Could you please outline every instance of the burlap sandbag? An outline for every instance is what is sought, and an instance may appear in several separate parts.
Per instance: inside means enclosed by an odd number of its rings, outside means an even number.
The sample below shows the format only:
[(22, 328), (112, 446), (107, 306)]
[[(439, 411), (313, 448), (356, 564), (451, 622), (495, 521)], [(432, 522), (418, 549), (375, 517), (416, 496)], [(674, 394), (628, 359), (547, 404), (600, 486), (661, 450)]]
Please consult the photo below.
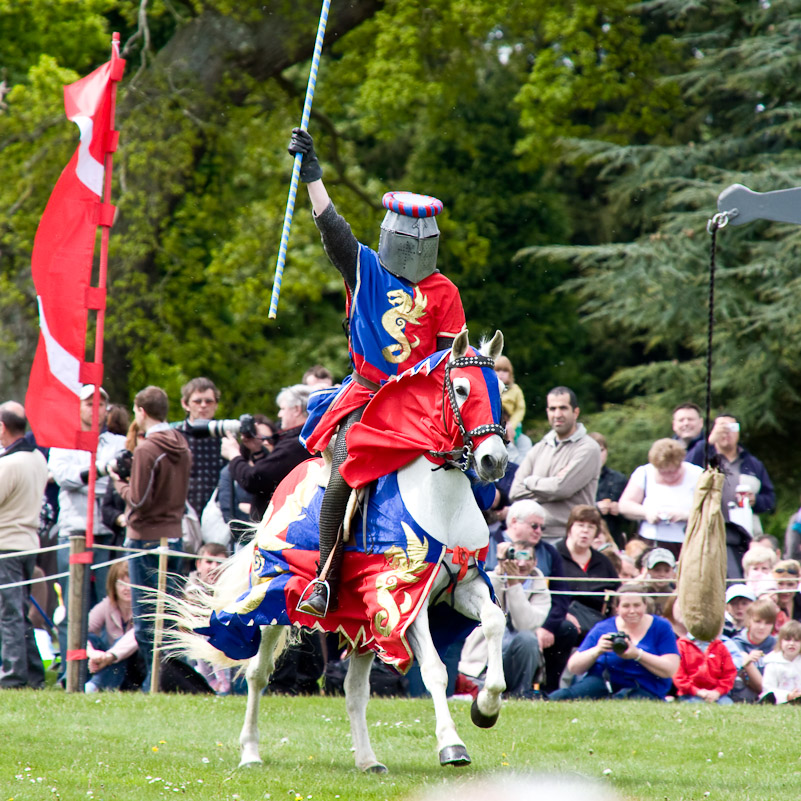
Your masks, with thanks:
[(720, 471), (708, 468), (700, 478), (695, 491), (678, 569), (678, 601), (685, 626), (693, 636), (700, 640), (709, 641), (719, 636), (724, 622), (727, 560), (725, 525), (721, 510), (721, 500), (724, 476)]

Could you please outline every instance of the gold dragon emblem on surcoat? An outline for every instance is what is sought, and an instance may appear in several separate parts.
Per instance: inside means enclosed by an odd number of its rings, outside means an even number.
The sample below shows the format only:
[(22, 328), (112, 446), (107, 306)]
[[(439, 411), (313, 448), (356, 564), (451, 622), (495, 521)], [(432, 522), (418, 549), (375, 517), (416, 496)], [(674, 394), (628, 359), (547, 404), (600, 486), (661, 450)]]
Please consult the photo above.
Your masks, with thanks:
[(376, 581), (376, 597), (380, 609), (374, 616), (374, 626), (383, 636), (390, 636), (404, 615), (410, 611), (413, 602), (410, 594), (404, 590), (398, 590), (401, 585), (414, 583), (419, 575), (425, 571), (427, 566), (426, 556), (428, 549), (427, 543), (416, 535), (405, 521), (401, 523), (406, 538), (406, 547), (394, 546), (385, 551), (388, 569), (380, 574)]
[(398, 364), (403, 362), (410, 356), (411, 350), (420, 344), (420, 339), (415, 337), (411, 343), (406, 333), (407, 324), (420, 325), (420, 319), (424, 316), (428, 300), (420, 291), (419, 287), (415, 287), (413, 298), (402, 289), (392, 290), (387, 293), (387, 297), (392, 306), (382, 316), (381, 322), (383, 327), (396, 342), (382, 349), (382, 354), (387, 362)]

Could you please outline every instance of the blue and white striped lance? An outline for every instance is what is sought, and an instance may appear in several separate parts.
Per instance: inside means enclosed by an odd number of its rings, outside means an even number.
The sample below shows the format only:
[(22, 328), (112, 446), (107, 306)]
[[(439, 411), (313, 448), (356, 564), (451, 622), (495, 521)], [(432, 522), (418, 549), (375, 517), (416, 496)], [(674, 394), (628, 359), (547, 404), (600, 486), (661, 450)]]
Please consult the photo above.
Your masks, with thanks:
[[(299, 180), (299, 175), (303, 156), (300, 152), (295, 155), (280, 244), (268, 317), (272, 320), (276, 318), (277, 310), (293, 215)], [(308, 126), (321, 55), (329, 10), (331, 0), (323, 0), (305, 98), (300, 128), (307, 130)]]

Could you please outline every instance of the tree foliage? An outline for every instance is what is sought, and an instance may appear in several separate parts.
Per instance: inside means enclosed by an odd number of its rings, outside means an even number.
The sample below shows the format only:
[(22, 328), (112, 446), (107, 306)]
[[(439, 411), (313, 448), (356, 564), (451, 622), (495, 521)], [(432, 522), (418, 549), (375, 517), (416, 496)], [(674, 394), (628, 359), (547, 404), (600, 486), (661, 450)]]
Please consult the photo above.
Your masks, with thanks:
[[(613, 460), (628, 470), (644, 460), (649, 441), (667, 433), (670, 407), (688, 398), (703, 402), (709, 266), (707, 223), (720, 190), (737, 181), (760, 192), (799, 185), (797, 82), (792, 80), (801, 21), (801, 0), (746, 3), (669, 0), (547, 3), (542, 0), (352, 0), (333, 4), (311, 124), (329, 192), (361, 241), (376, 245), (383, 191), (406, 188), (442, 197), (440, 266), (460, 287), (473, 337), (500, 329), (536, 422), (545, 390), (558, 383), (574, 386), (591, 421), (611, 438)], [(61, 87), (107, 59), (111, 30), (120, 30), (129, 62), (120, 91), (114, 197), (120, 215), (113, 231), (106, 347), (107, 382), (120, 400), (148, 382), (163, 384), (172, 396), (191, 375), (207, 374), (223, 388), (224, 414), (272, 409), (271, 398), (313, 362), (324, 362), (341, 376), (348, 371), (341, 282), (324, 256), (304, 192), (299, 194), (277, 322), (266, 317), (291, 167), (285, 144), (300, 115), (319, 6), (316, 1), (92, 0), (46, 4), (40, 0), (0, 0), (0, 177), (0, 200), (7, 211), (0, 223), (0, 381), (17, 395), (23, 391), (38, 332), (29, 263), (35, 229), (51, 188), (75, 146), (77, 133), (63, 118)], [(759, 222), (719, 233), (713, 404), (741, 414), (746, 442), (790, 483), (794, 467), (777, 444), (800, 429), (792, 413), (801, 393), (801, 377), (794, 357), (799, 231), (793, 226)]]
[[(606, 386), (630, 399), (622, 408), (612, 408), (597, 421), (615, 426), (619, 445), (637, 440), (643, 454), (646, 441), (665, 432), (665, 426), (634, 430), (643, 401), (659, 403), (666, 413), (673, 404), (689, 399), (704, 404), (711, 240), (705, 229), (722, 189), (737, 182), (761, 192), (800, 185), (801, 159), (797, 143), (799, 89), (790, 77), (801, 20), (801, 4), (796, 2), (699, 4), (674, 1), (642, 4), (642, 13), (672, 32), (683, 55), (681, 66), (670, 78), (680, 89), (682, 102), (671, 126), (671, 141), (627, 142), (575, 138), (564, 143), (571, 160), (594, 176), (598, 196), (604, 198), (610, 220), (620, 220), (589, 244), (527, 251), (526, 257), (567, 260), (581, 268), (581, 276), (564, 288), (582, 299), (582, 311), (607, 340), (623, 338), (642, 353), (635, 361), (619, 364)], [(801, 232), (796, 226), (759, 222), (718, 232), (712, 391), (713, 409), (732, 409), (743, 421), (743, 439), (787, 488), (799, 478), (795, 455), (780, 446), (800, 430), (796, 413), (801, 384), (794, 343), (799, 332), (797, 263)], [(797, 489), (784, 491), (795, 501)]]
[[(107, 36), (113, 22), (131, 39), (150, 40), (150, 49), (132, 49), (117, 113), (122, 139), (115, 166), (118, 218), (112, 238), (106, 355), (109, 385), (119, 397), (150, 381), (164, 385), (172, 394), (192, 374), (208, 374), (223, 387), (228, 410), (266, 408), (280, 386), (297, 380), (308, 363), (322, 360), (342, 376), (347, 370), (346, 345), (340, 326), (344, 299), (341, 283), (324, 255), (303, 194), (299, 196), (277, 322), (268, 322), (266, 313), (291, 165), (285, 149), (290, 128), (298, 122), (318, 4), (158, 4), (148, 13), (148, 37), (142, 33), (133, 4), (107, 1), (99, 29)], [(327, 40), (332, 42), (321, 68), (312, 123), (332, 196), (362, 241), (375, 245), (383, 191), (406, 186), (443, 197), (441, 266), (461, 286), (473, 335), (504, 328), (524, 387), (534, 395), (554, 372), (580, 384), (584, 371), (571, 346), (582, 339), (573, 303), (556, 303), (551, 292), (572, 269), (513, 265), (511, 256), (521, 245), (566, 237), (569, 231), (561, 199), (542, 182), (542, 173), (522, 168), (513, 150), (521, 131), (513, 101), (529, 67), (527, 51), (501, 58), (502, 50), (524, 36), (526, 3), (453, 0), (435, 5), (355, 0), (332, 11)], [(18, 284), (15, 308), (26, 337), (12, 336), (5, 321), (3, 343), (17, 350), (5, 365), (10, 384), (23, 384), (36, 336), (35, 309), (26, 270), (35, 227), (53, 181), (75, 143), (75, 133), (59, 114), (61, 83), (77, 78), (87, 65), (62, 48), (42, 56), (45, 77), (30, 65), (7, 99), (9, 108), (0, 117), (0, 141), (19, 130), (21, 139), (4, 149), (18, 164), (7, 173), (26, 185), (29, 193), (3, 225), (9, 246), (2, 273)], [(47, 77), (47, 97), (30, 95)], [(93, 63), (107, 58), (93, 39)], [(512, 296), (502, 287), (516, 281), (522, 291)], [(54, 143), (47, 152), (42, 127)]]

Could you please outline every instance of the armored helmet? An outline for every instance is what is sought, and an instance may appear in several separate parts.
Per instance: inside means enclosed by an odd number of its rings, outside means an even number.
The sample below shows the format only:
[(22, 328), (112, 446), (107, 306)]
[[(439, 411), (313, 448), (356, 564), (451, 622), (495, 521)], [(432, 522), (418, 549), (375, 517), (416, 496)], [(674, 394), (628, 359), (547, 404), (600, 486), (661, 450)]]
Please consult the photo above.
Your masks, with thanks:
[(443, 202), (433, 197), (407, 192), (388, 192), (383, 197), (382, 202), (387, 211), (381, 226), (378, 254), (383, 267), (398, 277), (417, 283), (433, 273), (436, 269), (439, 234), (436, 217), (443, 209)]

